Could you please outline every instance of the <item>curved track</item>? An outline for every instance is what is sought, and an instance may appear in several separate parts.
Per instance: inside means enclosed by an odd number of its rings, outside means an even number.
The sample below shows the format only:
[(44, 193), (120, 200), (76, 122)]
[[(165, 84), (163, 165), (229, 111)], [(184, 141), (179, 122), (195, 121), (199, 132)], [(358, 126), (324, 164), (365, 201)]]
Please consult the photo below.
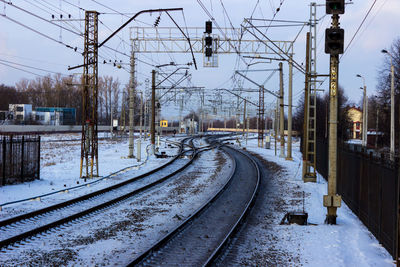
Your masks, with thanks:
[[(48, 230), (52, 229), (77, 219), (93, 214), (127, 199), (156, 185), (161, 183), (182, 171), (193, 162), (199, 152), (193, 145), (193, 139), (189, 139), (189, 144), (185, 144), (188, 139), (183, 140), (180, 152), (173, 160), (147, 173), (112, 186), (80, 197), (29, 213), (4, 220), (0, 222), (0, 233), (1, 237), (0, 244), (0, 248), (4, 248)], [(190, 160), (176, 160), (190, 153)], [(191, 149), (184, 151), (183, 149), (183, 145), (188, 145)], [(171, 163), (176, 162), (176, 164)]]
[(221, 148), (234, 160), (235, 166), (232, 171), (230, 179), (223, 188), (192, 216), (186, 220), (172, 232), (168, 234), (160, 240), (152, 247), (131, 262), (129, 266), (206, 266), (211, 264), (218, 256), (225, 245), (238, 228), (244, 217), (248, 212), (255, 199), (260, 180), (260, 172), (256, 163), (247, 155), (229, 147)]

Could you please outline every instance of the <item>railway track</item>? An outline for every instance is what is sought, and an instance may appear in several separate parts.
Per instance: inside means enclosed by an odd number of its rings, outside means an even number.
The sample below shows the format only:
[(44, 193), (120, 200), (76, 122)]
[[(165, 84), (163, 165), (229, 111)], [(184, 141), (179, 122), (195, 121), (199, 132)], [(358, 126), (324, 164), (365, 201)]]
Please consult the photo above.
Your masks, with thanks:
[(246, 154), (229, 147), (221, 148), (232, 158), (235, 163), (230, 178), (223, 188), (198, 210), (172, 231), (167, 234), (147, 250), (132, 261), (128, 266), (206, 266), (210, 265), (218, 258), (230, 239), (238, 229), (244, 218), (248, 213), (255, 200), (256, 195), (258, 191), (260, 180), (260, 172), (258, 166), (253, 159)]
[[(196, 149), (193, 143), (193, 139), (185, 139), (181, 145), (180, 153), (171, 161), (145, 174), (130, 179), (123, 182), (83, 196), (51, 206), (35, 211), (0, 221), (0, 249), (6, 249), (16, 244), (23, 244), (23, 241), (32, 238), (41, 233), (52, 229), (56, 229), (69, 222), (95, 214), (106, 208), (110, 207), (130, 198), (163, 182), (181, 172), (192, 163), (198, 154), (203, 151), (211, 148), (206, 146), (200, 150)], [(188, 146), (189, 150), (184, 150), (183, 146)], [(177, 160), (185, 156), (190, 156), (185, 159)], [(168, 173), (167, 175), (162, 173)]]

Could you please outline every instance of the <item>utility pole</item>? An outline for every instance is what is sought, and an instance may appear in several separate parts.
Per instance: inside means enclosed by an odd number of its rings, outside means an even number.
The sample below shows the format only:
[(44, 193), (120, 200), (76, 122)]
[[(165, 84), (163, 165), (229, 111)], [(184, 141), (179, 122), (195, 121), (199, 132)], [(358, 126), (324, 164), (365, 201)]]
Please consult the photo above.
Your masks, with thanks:
[(392, 57), (391, 55), (391, 132), (390, 139), (391, 137), (390, 148), (390, 157), (392, 161), (394, 161), (395, 151), (395, 146), (394, 121), (394, 110), (395, 106), (394, 95), (394, 67)]
[(125, 133), (126, 121), (125, 110), (126, 112), (125, 108), (126, 104), (126, 95), (124, 90), (123, 93), (122, 107), (121, 116), (121, 133), (123, 134)]
[[(277, 154), (277, 139), (278, 133), (277, 135), (278, 129), (278, 107), (276, 107), (275, 110), (275, 118), (274, 129), (275, 127), (274, 133), (275, 137), (274, 135), (274, 147), (275, 157)], [(278, 104), (278, 100), (277, 98), (276, 103)], [(279, 105), (277, 105), (275, 105), (277, 106)]]
[[(363, 136), (363, 146), (366, 147), (367, 147), (368, 135), (368, 100), (366, 92), (366, 86), (364, 83), (363, 92), (364, 108), (363, 113), (364, 117)], [(365, 116), (364, 114), (365, 112)]]
[(88, 178), (97, 177), (99, 172), (98, 167), (98, 116), (97, 112), (98, 98), (98, 13), (95, 11), (85, 11), (85, 25), (84, 48), (84, 58), (82, 84), (83, 82), (82, 104), (83, 108), (82, 115), (82, 129), (81, 150), (80, 173), (80, 178)]
[(141, 98), (140, 107), (140, 139), (142, 139), (142, 134), (143, 118), (143, 93), (144, 92), (140, 91)]
[(244, 104), (243, 119), (243, 137), (245, 136), (246, 124), (246, 105), (247, 101), (248, 100), (244, 99)]
[[(326, 206), (328, 211), (327, 215), (326, 220), (328, 224), (336, 224), (336, 219), (337, 215), (336, 212), (338, 207), (340, 207), (340, 196), (336, 194), (337, 192), (337, 118), (338, 120), (337, 112), (338, 98), (337, 100), (338, 77), (338, 55), (331, 55), (330, 62), (330, 103), (329, 126), (329, 151), (328, 184), (328, 195), (324, 195), (324, 206)], [(332, 24), (334, 27), (338, 25), (338, 17), (337, 15)]]
[(293, 160), (292, 155), (292, 96), (293, 76), (293, 68), (292, 55), (288, 61), (289, 65), (289, 76), (288, 95), (288, 136), (287, 151), (287, 155), (286, 160)]
[(330, 104), (329, 121), (329, 146), (328, 183), (328, 194), (323, 196), (323, 204), (327, 208), (326, 223), (331, 224), (336, 224), (337, 212), (337, 208), (341, 206), (341, 196), (337, 194), (337, 135), (338, 113), (338, 88), (339, 66), (339, 54), (343, 54), (344, 40), (344, 30), (339, 27), (339, 14), (344, 14), (345, 5), (344, 0), (340, 1), (333, 1), (331, 0), (326, 3), (327, 14), (332, 14), (332, 27), (325, 30), (325, 52), (330, 55), (330, 68), (329, 99)]
[(376, 125), (375, 129), (376, 127), (375, 143), (375, 149), (377, 149), (378, 145), (377, 146), (378, 142), (378, 137), (379, 121), (379, 107), (377, 107), (376, 120)]
[(250, 126), (249, 119), (249, 115), (247, 115), (247, 126), (246, 141), (246, 145), (247, 145), (249, 130), (249, 124)]
[(264, 135), (264, 110), (264, 88), (265, 87), (261, 86), (259, 88), (259, 102), (258, 107), (259, 105), (258, 112), (258, 126), (257, 124), (258, 132), (258, 146), (262, 148), (263, 147)]
[(395, 146), (394, 121), (394, 111), (395, 107), (394, 96), (394, 74), (393, 55), (387, 50), (384, 49), (380, 52), (388, 54), (390, 56), (391, 68), (391, 113), (390, 138), (390, 157), (391, 161), (394, 161), (395, 150)]
[(135, 83), (135, 53), (133, 43), (132, 46), (132, 53), (130, 61), (130, 69), (129, 98), (129, 147), (129, 151), (128, 158), (134, 158), (134, 105)]
[(357, 73), (356, 77), (362, 78), (363, 82), (363, 87), (359, 89), (363, 89), (363, 102), (362, 127), (362, 146), (365, 147), (367, 146), (367, 140), (368, 122), (368, 102), (367, 98), (366, 89), (365, 79), (362, 75), (358, 74)]
[(155, 151), (155, 93), (156, 87), (155, 89), (156, 77), (156, 71), (154, 70), (152, 70), (152, 89), (151, 108), (151, 130), (150, 128), (151, 134), (151, 154), (154, 155)]
[(237, 135), (238, 131), (238, 124), (239, 118), (238, 120), (239, 112), (239, 97), (237, 97), (236, 113), (235, 114), (235, 132)]
[(285, 145), (284, 126), (284, 94), (283, 75), (283, 63), (281, 62), (279, 62), (280, 82), (280, 91), (279, 95), (280, 107), (280, 150), (280, 156), (281, 158), (285, 158), (285, 151), (284, 153)]

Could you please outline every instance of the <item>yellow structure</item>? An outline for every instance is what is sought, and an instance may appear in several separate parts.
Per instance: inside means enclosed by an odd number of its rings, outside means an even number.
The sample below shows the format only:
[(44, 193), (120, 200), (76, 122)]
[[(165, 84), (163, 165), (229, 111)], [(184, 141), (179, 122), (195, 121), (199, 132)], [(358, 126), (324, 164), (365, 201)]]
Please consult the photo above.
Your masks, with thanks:
[(168, 121), (166, 120), (161, 120), (160, 123), (160, 127), (168, 127)]
[[(220, 132), (237, 132), (242, 133), (243, 131), (243, 129), (229, 128), (207, 128), (207, 131)], [(258, 133), (258, 130), (256, 129), (248, 129), (249, 133)], [(292, 131), (292, 136), (297, 136), (299, 135), (298, 131)], [(284, 133), (285, 136), (287, 136), (289, 131), (285, 130)], [(271, 129), (270, 131), (272, 131)]]
[(354, 107), (349, 107), (347, 110), (347, 115), (350, 120), (352, 123), (351, 136), (349, 136), (353, 139), (361, 139), (362, 137), (362, 112), (359, 108), (352, 106)]

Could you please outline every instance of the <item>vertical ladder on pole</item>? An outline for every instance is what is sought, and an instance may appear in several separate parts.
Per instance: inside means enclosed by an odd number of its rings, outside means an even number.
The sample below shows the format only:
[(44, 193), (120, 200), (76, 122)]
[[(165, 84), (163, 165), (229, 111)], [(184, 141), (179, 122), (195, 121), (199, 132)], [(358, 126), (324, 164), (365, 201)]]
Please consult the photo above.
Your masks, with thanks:
[(307, 120), (307, 130), (306, 151), (306, 171), (303, 180), (306, 182), (316, 182), (316, 115), (317, 93), (317, 83), (316, 78), (317, 72), (316, 65), (317, 43), (316, 28), (317, 24), (316, 11), (316, 3), (310, 3), (310, 34), (311, 38), (310, 43), (310, 54), (309, 85), (307, 89), (308, 91), (308, 108), (306, 116)]

